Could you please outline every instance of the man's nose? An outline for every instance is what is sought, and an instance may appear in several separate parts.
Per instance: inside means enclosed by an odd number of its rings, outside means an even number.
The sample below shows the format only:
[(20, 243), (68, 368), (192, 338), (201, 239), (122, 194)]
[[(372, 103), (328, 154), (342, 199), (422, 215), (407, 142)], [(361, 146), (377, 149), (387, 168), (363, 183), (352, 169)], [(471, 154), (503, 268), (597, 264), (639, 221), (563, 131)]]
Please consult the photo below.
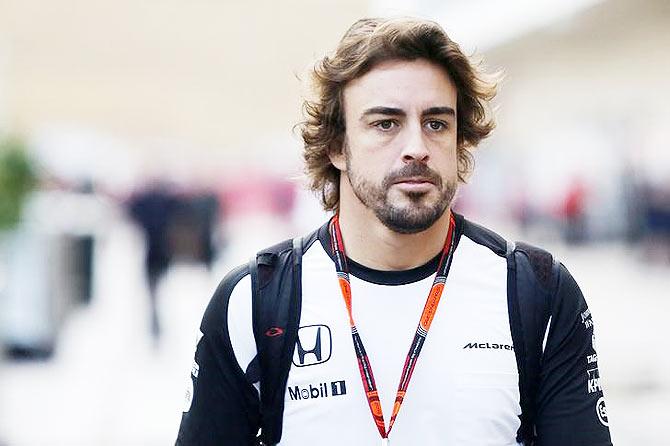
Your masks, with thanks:
[(419, 162), (426, 163), (429, 158), (429, 152), (420, 124), (407, 129), (407, 133), (405, 143), (402, 152), (402, 160), (407, 163), (419, 161)]

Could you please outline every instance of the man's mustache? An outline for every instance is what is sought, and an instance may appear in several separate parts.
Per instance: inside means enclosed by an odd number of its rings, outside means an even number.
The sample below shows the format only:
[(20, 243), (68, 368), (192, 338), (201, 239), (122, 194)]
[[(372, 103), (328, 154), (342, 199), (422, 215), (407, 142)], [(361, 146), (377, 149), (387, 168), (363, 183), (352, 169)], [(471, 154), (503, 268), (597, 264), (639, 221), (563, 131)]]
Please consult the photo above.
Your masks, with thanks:
[(411, 178), (413, 179), (420, 178), (433, 183), (440, 189), (442, 186), (442, 179), (438, 173), (431, 169), (426, 165), (422, 163), (411, 163), (413, 164), (408, 164), (396, 171), (389, 173), (384, 179), (383, 184), (384, 188), (388, 188), (393, 184)]

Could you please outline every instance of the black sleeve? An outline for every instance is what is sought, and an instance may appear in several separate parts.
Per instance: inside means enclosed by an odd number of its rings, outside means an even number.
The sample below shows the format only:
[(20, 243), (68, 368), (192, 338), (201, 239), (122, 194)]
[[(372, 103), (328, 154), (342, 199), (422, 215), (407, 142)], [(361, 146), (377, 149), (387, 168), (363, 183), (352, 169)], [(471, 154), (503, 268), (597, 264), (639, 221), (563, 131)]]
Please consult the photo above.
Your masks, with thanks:
[(557, 292), (552, 303), (552, 317), (542, 361), (542, 368), (538, 393), (536, 426), (538, 446), (600, 446), (611, 445), (607, 414), (600, 379), (594, 342), (593, 320), (584, 298), (576, 282), (564, 266), (560, 264), (560, 270)]
[(177, 446), (200, 446), (215, 445), (246, 446), (254, 444), (256, 435), (260, 425), (258, 392), (246, 378), (235, 357), (228, 334), (227, 317), (228, 301), (234, 287), (245, 274), (244, 268), (238, 268), (226, 276), (211, 300), (205, 312), (201, 326), (202, 336), (197, 346), (191, 378), (193, 384), (192, 399), (188, 411), (183, 414), (176, 443)]

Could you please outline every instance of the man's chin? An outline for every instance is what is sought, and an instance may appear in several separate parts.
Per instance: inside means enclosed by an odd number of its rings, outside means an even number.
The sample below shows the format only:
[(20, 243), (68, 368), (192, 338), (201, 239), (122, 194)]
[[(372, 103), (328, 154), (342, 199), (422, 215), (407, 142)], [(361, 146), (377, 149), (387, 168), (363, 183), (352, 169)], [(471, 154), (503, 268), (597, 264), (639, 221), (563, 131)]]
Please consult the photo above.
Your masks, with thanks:
[(425, 231), (434, 225), (444, 213), (447, 208), (440, 210), (435, 208), (425, 207), (418, 208), (414, 204), (413, 206), (388, 208), (376, 213), (378, 218), (386, 227), (395, 232), (402, 234), (413, 234)]

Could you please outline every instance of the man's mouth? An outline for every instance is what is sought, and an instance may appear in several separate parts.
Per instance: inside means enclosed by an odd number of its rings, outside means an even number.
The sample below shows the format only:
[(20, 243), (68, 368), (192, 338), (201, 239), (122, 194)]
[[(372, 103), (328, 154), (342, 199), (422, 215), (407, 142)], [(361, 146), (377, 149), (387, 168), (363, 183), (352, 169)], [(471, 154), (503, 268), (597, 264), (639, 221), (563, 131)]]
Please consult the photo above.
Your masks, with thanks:
[(408, 178), (402, 178), (397, 180), (393, 184), (403, 190), (409, 192), (427, 192), (434, 187), (434, 183), (431, 179), (423, 177), (410, 177)]
[(407, 178), (402, 178), (395, 181), (394, 184), (434, 184), (434, 183), (431, 179), (422, 177), (411, 177)]
[(435, 184), (431, 179), (422, 177), (411, 177), (409, 178), (401, 178), (395, 181), (394, 184), (400, 183), (417, 184), (421, 184), (426, 183)]

